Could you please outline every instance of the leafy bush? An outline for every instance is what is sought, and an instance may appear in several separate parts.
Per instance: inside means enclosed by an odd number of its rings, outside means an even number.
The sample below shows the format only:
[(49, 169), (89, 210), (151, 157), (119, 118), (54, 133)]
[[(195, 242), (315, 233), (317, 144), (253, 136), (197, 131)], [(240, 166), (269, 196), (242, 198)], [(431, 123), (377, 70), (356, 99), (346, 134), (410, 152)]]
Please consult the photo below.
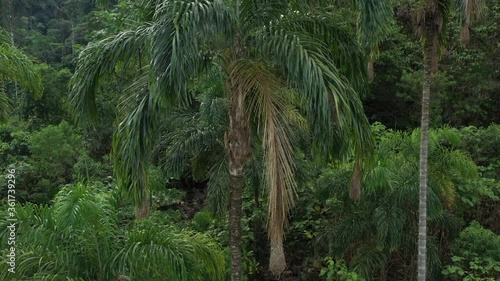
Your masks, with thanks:
[(496, 235), (490, 230), (483, 228), (478, 222), (474, 221), (460, 233), (459, 238), (454, 241), (452, 248), (451, 264), (445, 267), (443, 274), (452, 280), (485, 280), (483, 281), (498, 280), (500, 277), (500, 236)]
[(36, 161), (40, 174), (49, 179), (56, 179), (59, 177), (66, 179), (71, 179), (73, 165), (77, 162), (79, 157), (82, 152), (83, 143), (82, 138), (67, 122), (63, 121), (57, 126), (50, 125), (32, 134), (29, 145), (30, 150), (34, 161)]
[(321, 269), (320, 276), (325, 276), (327, 281), (364, 281), (364, 279), (357, 274), (348, 270), (345, 261), (341, 260), (335, 261), (332, 258), (328, 257), (324, 259), (328, 266)]
[[(82, 136), (71, 126), (64, 121), (56, 126), (48, 126), (37, 131), (31, 132), (27, 129), (27, 123), (12, 123), (0, 126), (0, 170), (15, 168), (16, 172), (17, 199), (21, 201), (28, 201), (38, 203), (48, 203), (58, 191), (61, 185), (70, 183), (73, 179), (73, 168), (76, 163), (84, 161), (83, 157), (87, 154)], [(5, 179), (0, 177), (0, 187), (6, 186)], [(82, 162), (77, 168), (81, 170)]]
[(194, 217), (193, 216), (192, 224), (191, 224), (193, 229), (200, 232), (204, 232), (208, 230), (209, 229), (211, 224), (213, 224), (213, 219), (209, 212), (207, 211), (201, 211), (197, 213), (196, 213)]
[(476, 163), (483, 168), (482, 172), (485, 177), (495, 178), (500, 181), (500, 124), (493, 124), (486, 128), (478, 128), (471, 126), (465, 128), (461, 130), (462, 140), (463, 138), (462, 149), (468, 152)]
[(479, 166), (480, 178), (470, 183), (458, 186), (458, 196), (462, 204), (458, 207), (463, 214), (464, 219), (468, 222), (476, 220), (482, 225), (498, 233), (500, 230), (500, 212), (498, 212), (498, 204), (500, 201), (500, 125), (493, 124), (486, 128), (478, 128), (471, 126), (462, 129), (460, 132), (462, 139), (461, 149), (469, 153), (471, 157)]

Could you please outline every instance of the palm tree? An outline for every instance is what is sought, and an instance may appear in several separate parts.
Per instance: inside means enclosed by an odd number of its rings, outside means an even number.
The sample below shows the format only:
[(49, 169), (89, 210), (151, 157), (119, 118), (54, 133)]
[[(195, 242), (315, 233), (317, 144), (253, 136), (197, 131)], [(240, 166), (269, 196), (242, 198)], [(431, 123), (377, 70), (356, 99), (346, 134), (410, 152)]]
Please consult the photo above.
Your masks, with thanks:
[[(324, 237), (331, 241), (332, 251), (339, 258), (350, 260), (352, 268), (366, 279), (389, 280), (401, 279), (408, 280), (416, 280), (417, 276), (412, 274), (415, 269), (418, 216), (419, 177), (418, 173), (420, 130), (416, 129), (411, 133), (383, 130), (375, 155), (377, 164), (366, 173), (364, 183), (366, 189), (363, 204), (342, 200), (348, 197), (345, 187), (348, 182), (349, 172), (345, 167), (321, 176), (318, 183), (318, 196), (323, 202), (335, 197), (340, 204), (335, 205), (335, 219), (324, 229)], [(456, 186), (478, 178), (478, 168), (471, 158), (458, 149), (461, 141), (458, 130), (449, 128), (438, 130), (430, 130), (429, 161), (429, 208), (430, 212), (429, 229), (434, 237), (443, 237), (460, 231), (460, 219), (454, 215)], [(431, 239), (429, 245), (429, 272), (432, 280), (441, 280), (441, 244), (438, 239)]]
[(0, 122), (6, 121), (12, 109), (9, 99), (6, 92), (5, 80), (17, 81), (22, 85), (28, 88), (36, 97), (40, 97), (43, 91), (43, 87), (40, 73), (34, 66), (30, 59), (23, 53), (12, 45), (12, 41), (7, 31), (1, 28), (0, 29)]
[[(180, 178), (185, 176), (188, 171), (193, 179), (200, 182), (207, 182), (208, 191), (206, 203), (209, 210), (217, 216), (221, 216), (227, 213), (227, 201), (230, 189), (229, 178), (228, 161), (225, 151), (224, 136), (228, 123), (228, 104), (224, 96), (224, 82), (220, 71), (211, 70), (206, 78), (199, 79), (194, 86), (202, 92), (196, 96), (198, 108), (181, 108), (171, 111), (163, 119), (160, 139), (154, 150), (155, 159), (161, 164), (169, 177)], [(304, 144), (310, 136), (306, 120), (298, 111), (299, 101), (296, 93), (290, 91), (285, 93), (281, 92), (270, 93), (270, 98), (281, 102), (277, 104), (280, 115), (276, 120), (277, 127), (284, 129), (294, 154), (303, 147), (307, 150)], [(266, 183), (266, 176), (269, 172), (269, 167), (265, 165), (264, 151), (261, 149), (263, 132), (257, 114), (253, 114), (250, 123), (252, 131), (252, 145), (253, 149), (252, 158), (246, 166), (245, 182), (248, 188), (252, 188), (253, 194), (254, 206), (258, 209), (260, 205), (260, 195), (264, 189), (260, 187)], [(260, 236), (264, 234), (263, 220), (258, 219), (254, 220), (254, 245), (257, 249), (261, 249), (264, 239)], [(256, 254), (264, 252), (262, 250), (253, 250)], [(295, 159), (291, 159), (291, 163), (295, 168)]]
[[(99, 80), (113, 72), (118, 62), (123, 62), (124, 67), (133, 65), (139, 56), (147, 57), (147, 69), (132, 88), (143, 93), (131, 96), (122, 106), (129, 109), (122, 118), (114, 137), (115, 167), (120, 185), (126, 188), (141, 206), (147, 206), (147, 160), (157, 137), (160, 114), (165, 105), (186, 104), (193, 98), (188, 85), (212, 64), (217, 64), (224, 74), (224, 88), (229, 97), (229, 123), (224, 137), (230, 177), (229, 212), (232, 281), (241, 281), (241, 231), (243, 178), (245, 166), (252, 155), (252, 142), (250, 124), (253, 110), (261, 125), (266, 165), (266, 177), (269, 188), (269, 232), (271, 243), (270, 269), (273, 273), (280, 274), (284, 269), (283, 235), (288, 213), (293, 204), (294, 187), (292, 149), (287, 133), (287, 128), (280, 125), (282, 98), (271, 93), (285, 93), (292, 88), (302, 99), (302, 110), (307, 113), (315, 139), (315, 153), (329, 159), (337, 154), (336, 145), (351, 146), (357, 163), (353, 179), (353, 187), (360, 187), (361, 167), (370, 154), (372, 141), (367, 121), (357, 93), (365, 90), (366, 78), (365, 52), (350, 28), (319, 8), (320, 2), (314, 4), (314, 9), (307, 3), (302, 2), (249, 0), (226, 2), (220, 0), (158, 1), (144, 1), (145, 24), (88, 46), (82, 53), (72, 82), (70, 102), (78, 119), (83, 121), (87, 117), (96, 117), (95, 94)], [(384, 19), (385, 3), (378, 1), (350, 1), (362, 7), (364, 33), (367, 38)]]
[(420, 178), (419, 215), (418, 263), (418, 281), (425, 281), (427, 269), (426, 270), (427, 210), (427, 200), (428, 162), (429, 122), (430, 116), (429, 105), (432, 75), (437, 72), (438, 61), (439, 57), (440, 43), (444, 42), (444, 33), (442, 32), (450, 16), (450, 7), (453, 3), (457, 8), (462, 20), (463, 26), (461, 33), (461, 39), (464, 44), (469, 41), (469, 25), (471, 20), (478, 15), (480, 5), (482, 1), (468, 0), (459, 0), (455, 1), (445, 0), (426, 0), (415, 12), (415, 16), (417, 24), (417, 31), (421, 36), (424, 60), (423, 61), (424, 69), (422, 98), (421, 121), (421, 128), (420, 165), (419, 164)]
[[(15, 275), (9, 272), (7, 262), (2, 262), (2, 280), (70, 280), (118, 280), (174, 280), (185, 281), (206, 280), (221, 281), (225, 279), (225, 263), (223, 254), (219, 246), (212, 242), (208, 236), (179, 230), (170, 225), (162, 225), (152, 220), (145, 220), (128, 227), (124, 227), (122, 204), (123, 200), (118, 189), (114, 187), (109, 190), (100, 190), (96, 187), (78, 184), (64, 188), (56, 195), (53, 206), (42, 206), (31, 204), (17, 207), (16, 212), (19, 221), (16, 240), (18, 262)], [(3, 239), (9, 237), (8, 221), (1, 221), (4, 228), (0, 234)]]

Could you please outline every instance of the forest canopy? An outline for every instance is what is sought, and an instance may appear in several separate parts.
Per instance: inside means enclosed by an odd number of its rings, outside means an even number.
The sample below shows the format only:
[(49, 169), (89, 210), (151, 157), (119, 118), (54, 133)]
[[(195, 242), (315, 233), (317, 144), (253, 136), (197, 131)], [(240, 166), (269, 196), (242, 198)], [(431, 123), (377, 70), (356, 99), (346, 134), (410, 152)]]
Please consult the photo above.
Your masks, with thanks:
[(500, 280), (500, 94), (499, 49), (500, 0), (309, 1), (215, 0), (49, 0), (0, 0), (0, 280), (194, 281), (199, 280), (263, 281), (402, 280)]

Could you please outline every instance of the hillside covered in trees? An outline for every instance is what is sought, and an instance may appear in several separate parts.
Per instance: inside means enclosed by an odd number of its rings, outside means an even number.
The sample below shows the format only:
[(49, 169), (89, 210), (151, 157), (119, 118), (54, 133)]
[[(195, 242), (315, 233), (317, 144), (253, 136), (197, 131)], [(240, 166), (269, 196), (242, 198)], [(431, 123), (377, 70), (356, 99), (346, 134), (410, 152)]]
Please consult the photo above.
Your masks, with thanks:
[(0, 280), (131, 281), (226, 281), (445, 280), (500, 281), (500, 0), (386, 0), (382, 1), (168, 0), (0, 0)]

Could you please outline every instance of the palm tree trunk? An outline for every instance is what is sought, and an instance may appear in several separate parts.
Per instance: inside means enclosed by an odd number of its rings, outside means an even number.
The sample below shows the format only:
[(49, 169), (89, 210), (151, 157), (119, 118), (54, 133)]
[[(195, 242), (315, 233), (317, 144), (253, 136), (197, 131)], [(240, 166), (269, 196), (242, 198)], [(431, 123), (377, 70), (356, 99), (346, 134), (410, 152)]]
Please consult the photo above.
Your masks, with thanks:
[(241, 224), (242, 214), (242, 192), (244, 185), (243, 178), (243, 175), (231, 175), (230, 178), (231, 189), (230, 193), (229, 204), (230, 244), (231, 254), (231, 281), (242, 281), (242, 272), (241, 268), (242, 258), (241, 248), (242, 242), (241, 234), (242, 228)]
[(426, 261), (427, 257), (427, 250), (426, 246), (427, 242), (427, 185), (428, 175), (427, 171), (429, 130), (429, 123), (430, 115), (429, 104), (431, 87), (431, 83), (433, 63), (433, 45), (435, 34), (433, 27), (426, 27), (424, 31), (424, 72), (422, 98), (421, 127), (420, 160), (420, 183), (419, 206), (419, 220), (418, 243), (418, 252), (417, 275), (418, 281), (425, 281), (427, 273)]
[(136, 219), (140, 219), (148, 217), (149, 215), (150, 204), (148, 194), (146, 187), (147, 186), (144, 186), (143, 191), (142, 200), (140, 203), (136, 208), (135, 213), (135, 217)]
[(242, 242), (241, 235), (242, 228), (241, 224), (242, 216), (242, 193), (244, 186), (244, 166), (252, 154), (248, 112), (245, 105), (245, 95), (239, 86), (233, 84), (230, 109), (230, 118), (229, 127), (226, 133), (226, 146), (228, 151), (230, 179), (229, 212), (230, 239), (231, 259), (231, 281), (241, 281), (242, 277), (241, 263), (242, 259), (241, 246)]

